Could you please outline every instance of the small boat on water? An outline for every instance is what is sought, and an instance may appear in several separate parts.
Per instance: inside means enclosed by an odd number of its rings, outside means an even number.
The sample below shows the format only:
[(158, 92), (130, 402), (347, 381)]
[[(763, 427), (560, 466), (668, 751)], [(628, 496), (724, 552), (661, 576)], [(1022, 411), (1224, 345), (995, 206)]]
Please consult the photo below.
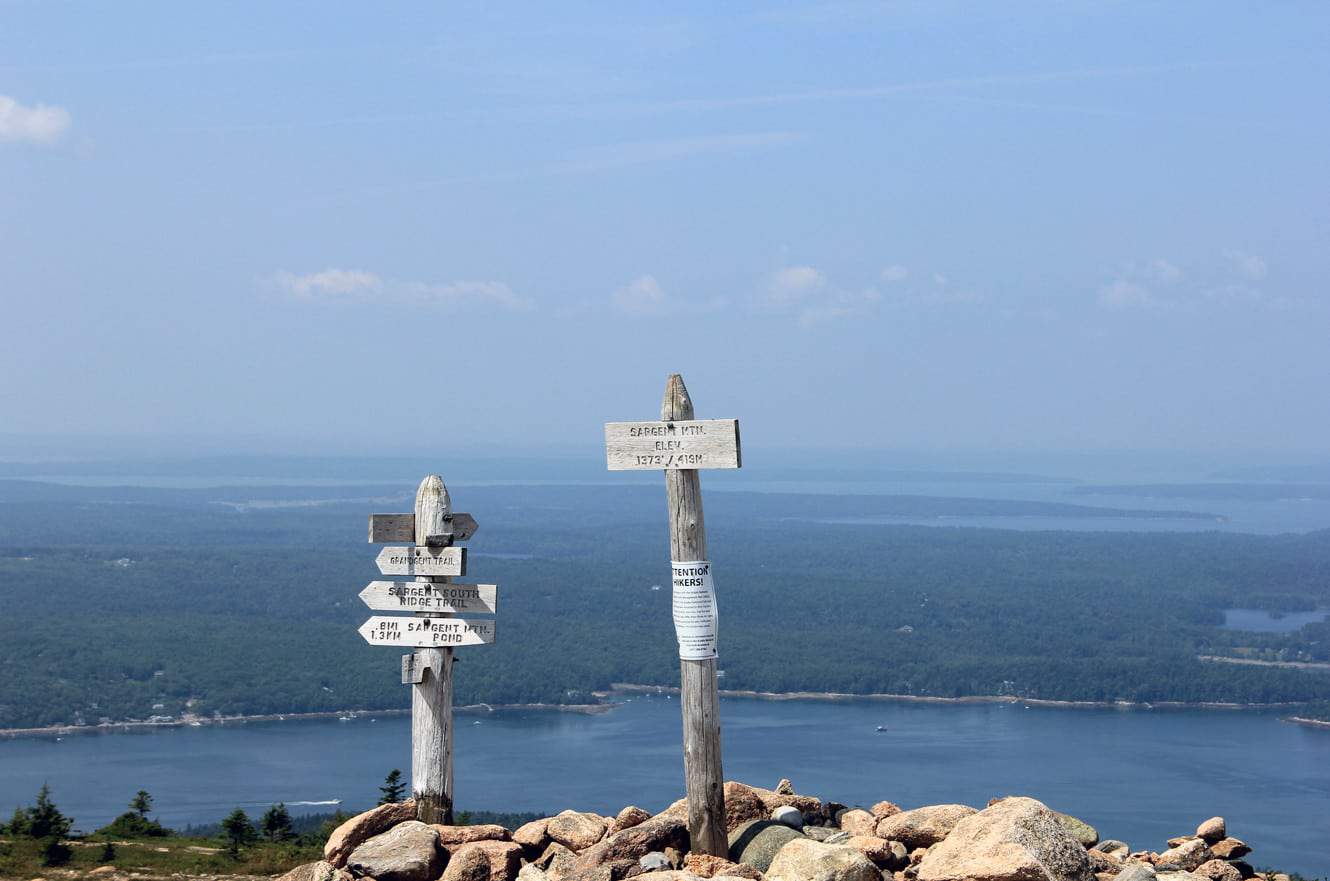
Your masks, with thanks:
[(883, 725), (878, 725), (875, 730), (880, 733), (888, 731), (887, 726)]

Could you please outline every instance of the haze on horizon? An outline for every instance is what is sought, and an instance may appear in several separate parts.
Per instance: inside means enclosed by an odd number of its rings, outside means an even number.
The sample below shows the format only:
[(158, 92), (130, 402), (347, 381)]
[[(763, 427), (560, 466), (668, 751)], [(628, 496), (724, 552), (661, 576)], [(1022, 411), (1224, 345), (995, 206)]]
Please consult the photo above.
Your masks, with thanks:
[(0, 435), (51, 435), (299, 439), (314, 449), (406, 449), (438, 443), (530, 449), (594, 442), (603, 421), (654, 418), (667, 372), (682, 371), (703, 417), (740, 416), (746, 440), (796, 447), (1266, 451), (1324, 456), (1330, 431), (1330, 246), (1330, 54), (1330, 8), (1323, 4), (921, 3), (564, 4), (527, 8), (480, 3), (329, 7), (317, 4), (3, 3), (0, 18)]

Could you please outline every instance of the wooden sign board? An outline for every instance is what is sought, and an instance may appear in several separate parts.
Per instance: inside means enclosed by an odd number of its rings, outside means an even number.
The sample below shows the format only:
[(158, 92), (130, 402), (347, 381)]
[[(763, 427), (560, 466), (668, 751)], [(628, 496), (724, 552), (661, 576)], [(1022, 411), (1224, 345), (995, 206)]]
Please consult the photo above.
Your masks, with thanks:
[(369, 644), (424, 648), (429, 647), (449, 647), (488, 644), (495, 642), (495, 620), (471, 620), (456, 618), (410, 617), (402, 616), (376, 616), (370, 617), (359, 629), (359, 633)]
[(402, 655), (401, 684), (421, 684), (424, 680), (424, 675), (427, 665), (422, 664), (417, 654), (413, 652)]
[(737, 418), (664, 422), (628, 422), (606, 423), (605, 432), (608, 471), (648, 470), (732, 469), (741, 467), (740, 441)]
[(496, 613), (497, 586), (492, 584), (462, 584), (458, 583), (382, 581), (377, 579), (361, 591), (359, 596), (370, 609), (378, 611), (409, 611), (451, 613)]
[(452, 577), (466, 575), (466, 549), (462, 547), (427, 547), (391, 546), (383, 549), (375, 560), (382, 575), (430, 576), (435, 577), (444, 576)]
[[(414, 514), (369, 514), (368, 543), (413, 543), (415, 539), (415, 521)], [(479, 527), (476, 520), (468, 513), (451, 514), (450, 520), (453, 542), (467, 541)]]

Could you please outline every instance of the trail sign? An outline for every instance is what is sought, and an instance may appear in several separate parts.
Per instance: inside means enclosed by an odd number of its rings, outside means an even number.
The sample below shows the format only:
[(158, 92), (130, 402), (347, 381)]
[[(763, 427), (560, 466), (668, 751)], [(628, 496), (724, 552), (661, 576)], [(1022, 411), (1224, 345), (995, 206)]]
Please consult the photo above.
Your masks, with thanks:
[(447, 612), (495, 613), (497, 601), (497, 586), (492, 584), (468, 584), (412, 581), (408, 582), (375, 580), (361, 591), (359, 596), (370, 609), (377, 611)]
[(372, 610), (415, 612), (414, 616), (371, 616), (358, 631), (371, 644), (412, 647), (412, 651), (402, 657), (401, 682), (412, 686), (412, 787), (417, 819), (427, 824), (453, 824), (453, 647), (494, 643), (495, 621), (452, 617), (456, 612), (494, 613), (497, 600), (497, 586), (453, 584), (449, 579), (466, 574), (466, 550), (453, 544), (470, 538), (479, 526), (470, 514), (453, 513), (447, 489), (439, 475), (426, 475), (417, 489), (414, 513), (369, 515), (368, 542), (374, 544), (394, 543), (382, 549), (375, 562), (383, 575), (415, 576), (415, 581), (372, 581), (359, 595)]
[(741, 458), (738, 419), (715, 419), (711, 420), (678, 420), (654, 422), (628, 422), (606, 423), (605, 430), (608, 470), (732, 469), (741, 467)]
[(609, 470), (664, 470), (666, 481), (673, 587), (672, 608), (681, 666), (681, 702), (689, 831), (692, 851), (723, 857), (728, 854), (721, 754), (716, 646), (717, 616), (711, 564), (708, 557), (698, 469), (741, 467), (738, 420), (695, 420), (693, 405), (680, 375), (669, 376), (658, 422), (622, 422), (605, 424), (607, 466)]
[(434, 576), (461, 576), (466, 574), (466, 549), (461, 547), (391, 546), (383, 549), (376, 559), (379, 570), (384, 575)]
[[(411, 513), (404, 514), (369, 514), (369, 543), (410, 543), (415, 541), (415, 515)], [(454, 513), (443, 518), (444, 531), (451, 530), (450, 534), (454, 542), (467, 541), (478, 528), (478, 524), (469, 513)]]
[(495, 641), (495, 621), (482, 619), (474, 620), (451, 618), (381, 616), (377, 615), (370, 618), (358, 629), (363, 638), (371, 644), (425, 648), (491, 644)]

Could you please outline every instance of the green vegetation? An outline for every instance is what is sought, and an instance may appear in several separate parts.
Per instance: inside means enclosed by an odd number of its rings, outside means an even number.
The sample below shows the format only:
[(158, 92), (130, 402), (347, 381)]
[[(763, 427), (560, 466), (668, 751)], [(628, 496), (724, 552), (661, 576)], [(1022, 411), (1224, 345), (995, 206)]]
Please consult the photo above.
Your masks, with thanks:
[[(886, 692), (938, 696), (1009, 694), (1047, 699), (1283, 703), (1330, 702), (1330, 675), (1288, 668), (1201, 662), (1200, 655), (1325, 661), (1330, 627), (1312, 624), (1292, 634), (1254, 634), (1222, 629), (1224, 608), (1300, 609), (1330, 606), (1330, 530), (1305, 535), (1037, 532), (834, 523), (920, 511), (1038, 512), (1040, 503), (868, 496), (817, 496), (708, 492), (707, 515), (723, 620), (722, 655), (726, 688), (782, 691)], [(408, 698), (396, 684), (397, 653), (364, 644), (354, 630), (368, 613), (355, 595), (377, 573), (363, 532), (367, 512), (409, 509), (412, 487), (155, 490), (0, 484), (0, 728), (147, 718), (397, 708)], [(677, 681), (661, 491), (653, 486), (462, 487), (453, 500), (482, 523), (471, 546), (470, 578), (500, 583), (503, 634), (495, 646), (458, 653), (457, 703), (580, 703), (617, 681), (669, 684)]]
[(380, 787), (381, 796), (378, 803), (380, 805), (395, 803), (402, 801), (407, 786), (403, 781), (400, 769), (394, 769), (386, 776), (384, 785)]
[(142, 838), (165, 837), (174, 833), (164, 827), (157, 821), (149, 818), (148, 814), (152, 808), (153, 797), (144, 790), (139, 790), (129, 804), (130, 810), (120, 815), (107, 825), (97, 830), (96, 834), (119, 838)]

